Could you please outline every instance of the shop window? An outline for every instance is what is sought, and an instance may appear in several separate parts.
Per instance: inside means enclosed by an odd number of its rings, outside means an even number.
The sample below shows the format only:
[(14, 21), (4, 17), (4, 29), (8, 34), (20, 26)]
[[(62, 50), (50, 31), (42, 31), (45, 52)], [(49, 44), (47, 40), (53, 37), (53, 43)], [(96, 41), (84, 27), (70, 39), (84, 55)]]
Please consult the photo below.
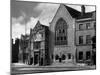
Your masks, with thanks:
[(90, 57), (91, 55), (90, 51), (87, 51), (86, 54), (86, 60), (88, 60), (92, 57)]
[(79, 52), (79, 60), (82, 60), (83, 58), (83, 52)]

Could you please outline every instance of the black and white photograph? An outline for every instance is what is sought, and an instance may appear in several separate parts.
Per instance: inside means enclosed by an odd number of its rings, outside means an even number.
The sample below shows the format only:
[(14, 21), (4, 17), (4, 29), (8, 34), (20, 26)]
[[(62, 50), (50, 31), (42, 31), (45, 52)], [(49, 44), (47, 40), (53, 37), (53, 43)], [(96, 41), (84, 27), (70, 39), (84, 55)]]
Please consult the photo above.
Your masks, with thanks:
[(10, 4), (11, 11), (10, 21), (11, 33), (11, 59), (10, 65), (11, 69), (11, 75), (22, 74), (24, 75), (38, 73), (52, 72), (69, 71), (89, 70), (95, 70), (96, 68), (96, 5), (75, 4), (63, 3), (43, 2), (16, 0), (12, 0), (10, 1), (11, 5)]

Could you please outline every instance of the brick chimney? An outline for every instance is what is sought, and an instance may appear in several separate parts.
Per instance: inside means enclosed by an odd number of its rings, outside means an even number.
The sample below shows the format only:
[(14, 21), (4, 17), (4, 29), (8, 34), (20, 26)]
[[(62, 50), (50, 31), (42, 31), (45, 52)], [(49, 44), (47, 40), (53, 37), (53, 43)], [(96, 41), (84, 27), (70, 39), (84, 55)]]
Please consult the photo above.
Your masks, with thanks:
[(82, 17), (85, 13), (85, 6), (83, 4), (81, 7), (81, 15)]

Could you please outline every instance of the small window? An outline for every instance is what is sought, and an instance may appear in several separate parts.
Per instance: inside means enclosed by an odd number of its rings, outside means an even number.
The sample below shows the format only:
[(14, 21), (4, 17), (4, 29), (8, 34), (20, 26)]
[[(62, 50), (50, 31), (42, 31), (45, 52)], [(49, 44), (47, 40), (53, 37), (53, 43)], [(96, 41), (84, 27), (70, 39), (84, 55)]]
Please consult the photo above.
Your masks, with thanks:
[(63, 33), (65, 33), (65, 30), (63, 28)]
[(79, 24), (79, 30), (82, 30), (83, 28), (83, 24)]
[(59, 37), (57, 37), (57, 42), (59, 39)]
[(71, 54), (69, 52), (68, 56), (68, 59), (71, 59)]
[(63, 40), (63, 37), (61, 37), (61, 40)]
[(83, 44), (83, 36), (79, 36), (79, 44)]
[(59, 33), (61, 33), (61, 30), (59, 28)]
[(86, 35), (86, 44), (91, 44), (91, 36), (90, 35)]
[(90, 23), (86, 23), (86, 29), (90, 29)]
[(66, 40), (66, 36), (64, 36), (64, 40)]
[(87, 51), (86, 54), (86, 60), (89, 60), (91, 58), (91, 54), (90, 51)]
[(83, 52), (79, 52), (79, 60), (82, 60), (83, 58)]

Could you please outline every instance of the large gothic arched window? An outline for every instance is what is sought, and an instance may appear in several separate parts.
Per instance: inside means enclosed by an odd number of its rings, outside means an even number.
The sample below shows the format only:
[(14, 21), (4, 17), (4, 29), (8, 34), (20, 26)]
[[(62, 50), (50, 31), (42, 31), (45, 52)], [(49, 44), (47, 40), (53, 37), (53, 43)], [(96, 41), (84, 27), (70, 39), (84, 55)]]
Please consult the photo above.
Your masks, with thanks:
[(68, 26), (66, 22), (63, 18), (62, 18), (58, 19), (58, 21), (56, 22), (55, 31), (55, 45), (67, 45), (67, 26)]

